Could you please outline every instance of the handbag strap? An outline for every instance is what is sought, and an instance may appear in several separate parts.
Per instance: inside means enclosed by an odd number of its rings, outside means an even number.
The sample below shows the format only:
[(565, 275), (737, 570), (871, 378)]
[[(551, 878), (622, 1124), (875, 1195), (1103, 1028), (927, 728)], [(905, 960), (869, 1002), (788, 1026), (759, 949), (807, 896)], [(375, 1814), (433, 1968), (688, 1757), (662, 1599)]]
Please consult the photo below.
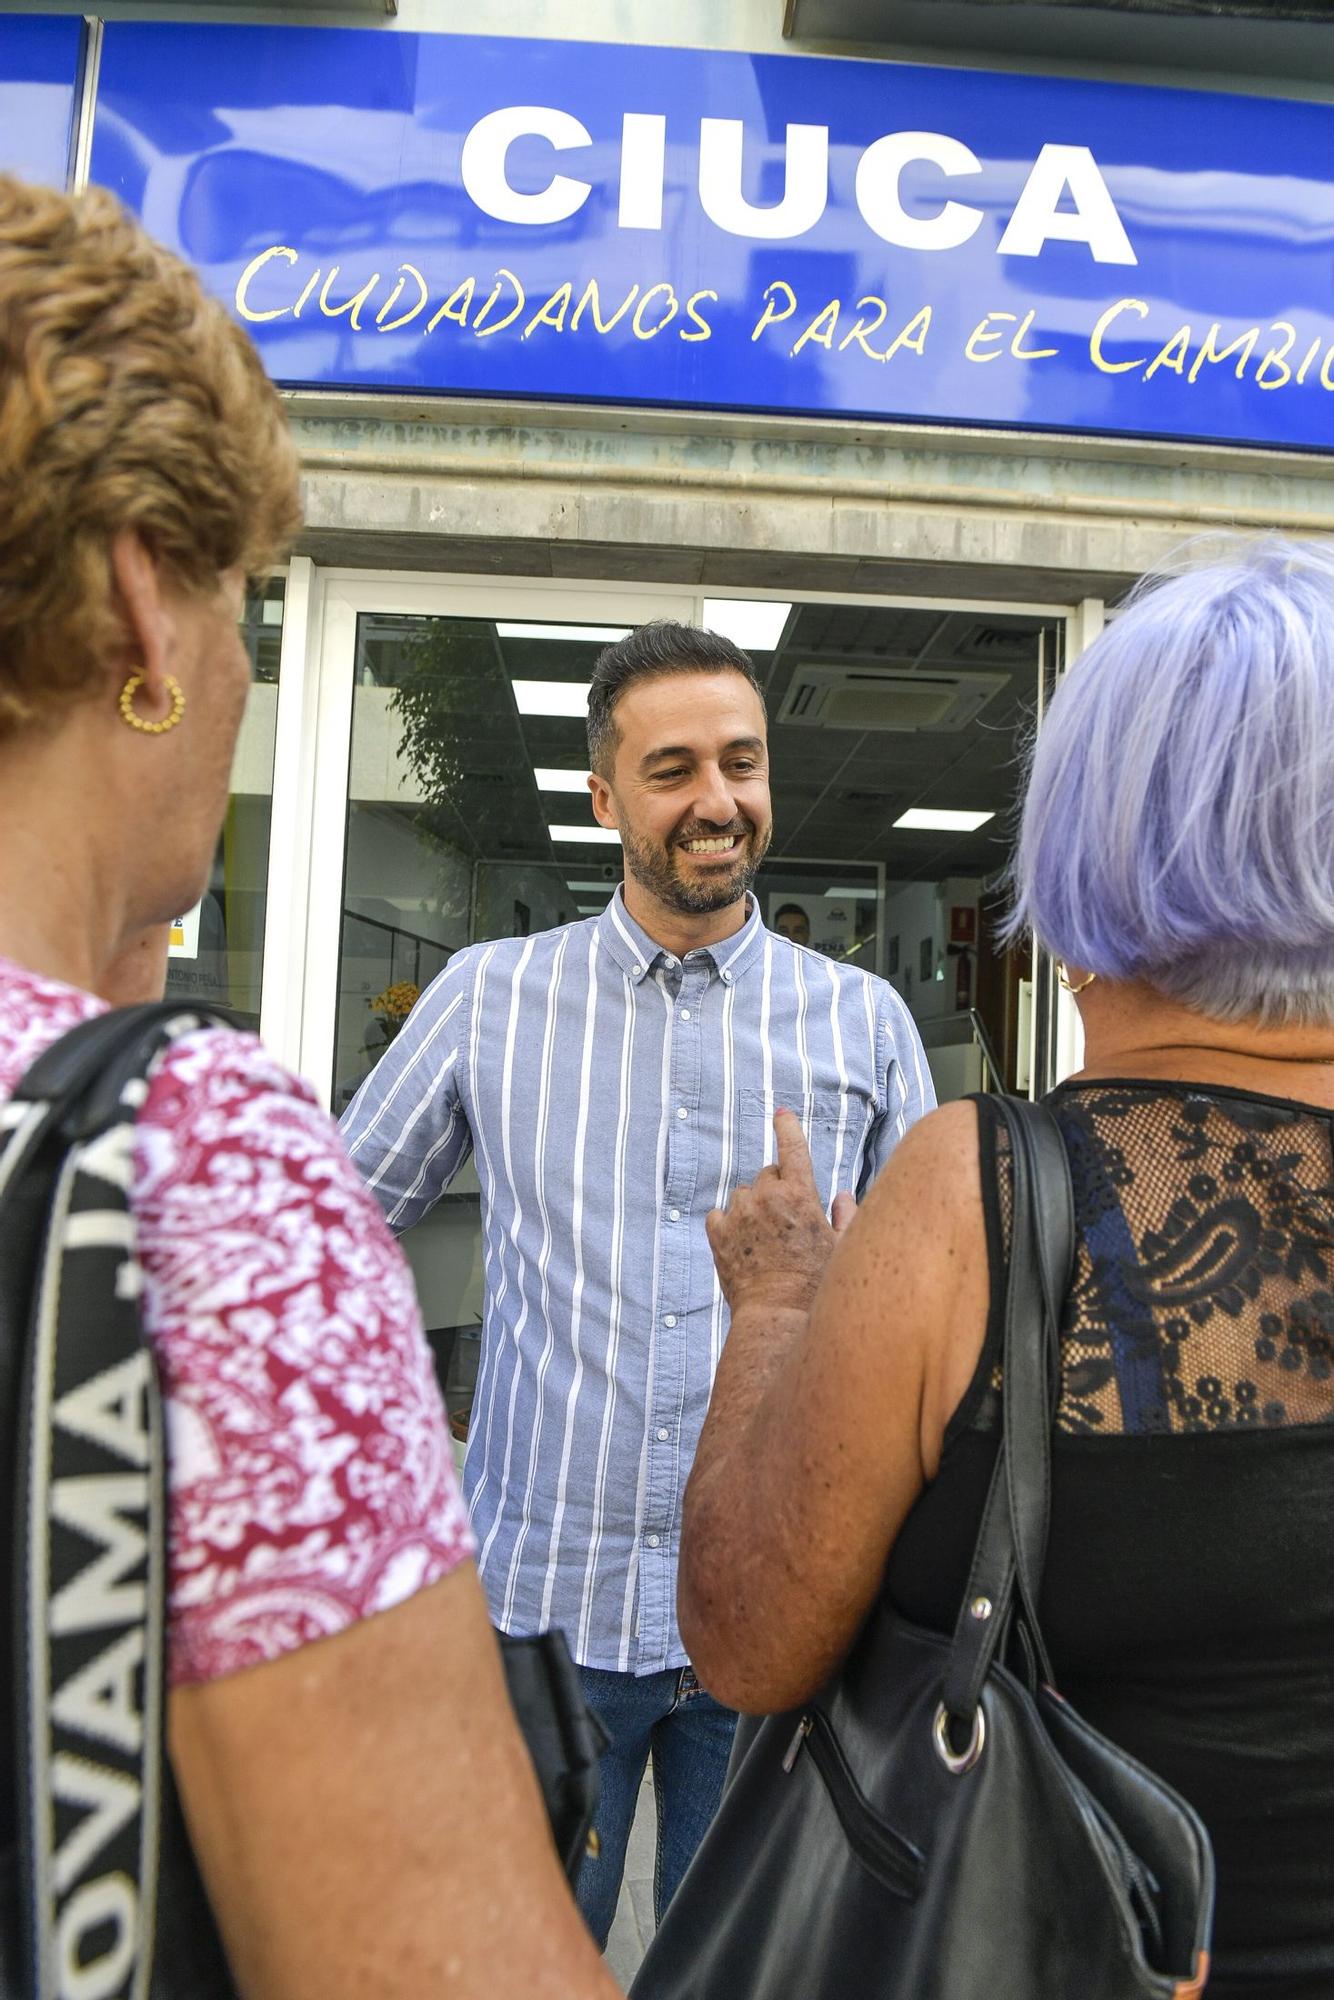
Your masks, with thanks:
[(154, 1055), (179, 1034), (230, 1020), (165, 1004), (115, 1010), (80, 1025), (37, 1058), (0, 1114), (0, 1343), (21, 1375), (17, 1404), (14, 1649), (23, 1934), (30, 1996), (44, 2000), (78, 1989), (121, 2000), (147, 2000), (153, 1957), (165, 1718), (166, 1482), (160, 1394), (137, 1310), (141, 1282), (129, 1203), (134, 1123)]
[(1046, 1106), (1002, 1096), (993, 1100), (1009, 1135), (1013, 1186), (1012, 1226), (1004, 1311), (1002, 1433), (964, 1596), (956, 1622), (942, 1697), (948, 1714), (968, 1727), (975, 1715), (983, 1683), (1017, 1619), (1033, 1681), (1052, 1679), (1036, 1613), (1045, 1563), (1050, 1504), (1051, 1431), (1060, 1390), (1060, 1314), (1074, 1267), (1074, 1208), (1068, 1163), (1059, 1127)]

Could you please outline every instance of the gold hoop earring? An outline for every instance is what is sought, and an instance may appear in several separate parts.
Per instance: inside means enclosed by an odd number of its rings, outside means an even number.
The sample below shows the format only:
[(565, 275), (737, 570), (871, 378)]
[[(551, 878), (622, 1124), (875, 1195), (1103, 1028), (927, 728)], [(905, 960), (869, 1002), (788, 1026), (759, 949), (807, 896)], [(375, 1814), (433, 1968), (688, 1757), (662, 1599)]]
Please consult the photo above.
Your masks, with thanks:
[(1062, 962), (1058, 964), (1058, 977), (1059, 983), (1064, 990), (1072, 995), (1077, 995), (1083, 991), (1096, 980), (1097, 976), (1096, 972), (1091, 972), (1077, 985), (1071, 984), (1065, 964)]
[(170, 675), (164, 676), (164, 684), (172, 703), (171, 713), (160, 721), (146, 721), (135, 712), (133, 705), (134, 697), (144, 680), (144, 673), (136, 671), (129, 676), (120, 694), (118, 704), (121, 717), (127, 725), (138, 732), (159, 735), (173, 729), (181, 720), (185, 706), (185, 696), (176, 679)]

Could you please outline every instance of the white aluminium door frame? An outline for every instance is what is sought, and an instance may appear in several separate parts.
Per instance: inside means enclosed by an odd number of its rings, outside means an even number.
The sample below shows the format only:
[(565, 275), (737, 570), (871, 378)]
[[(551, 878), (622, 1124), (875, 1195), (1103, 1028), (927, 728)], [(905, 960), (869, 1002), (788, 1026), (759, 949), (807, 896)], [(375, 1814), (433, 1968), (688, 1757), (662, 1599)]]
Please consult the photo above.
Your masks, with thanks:
[[(1083, 1066), (1084, 1042), (1082, 1024), (1077, 1005), (1070, 993), (1057, 985), (1051, 1082), (1055, 1083), (1079, 1070)], [(1105, 607), (1103, 599), (1082, 599), (1066, 620), (1066, 642), (1061, 669), (1062, 676), (1069, 671), (1075, 660), (1102, 632), (1105, 621)]]

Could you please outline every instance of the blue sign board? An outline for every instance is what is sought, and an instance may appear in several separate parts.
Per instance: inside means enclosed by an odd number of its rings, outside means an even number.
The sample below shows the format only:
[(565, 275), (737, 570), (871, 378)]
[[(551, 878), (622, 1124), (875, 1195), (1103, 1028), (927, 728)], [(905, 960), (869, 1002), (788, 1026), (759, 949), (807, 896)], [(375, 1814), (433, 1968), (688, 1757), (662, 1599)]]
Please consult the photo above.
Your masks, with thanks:
[(77, 85), (81, 59), (83, 23), (77, 16), (0, 15), (0, 171), (15, 173), (30, 181), (64, 188), (68, 177)]
[(112, 22), (105, 28), (92, 177), (118, 190), (246, 322), (280, 382), (887, 417), (1329, 448), (1334, 442), (1334, 106), (885, 63), (361, 30)]

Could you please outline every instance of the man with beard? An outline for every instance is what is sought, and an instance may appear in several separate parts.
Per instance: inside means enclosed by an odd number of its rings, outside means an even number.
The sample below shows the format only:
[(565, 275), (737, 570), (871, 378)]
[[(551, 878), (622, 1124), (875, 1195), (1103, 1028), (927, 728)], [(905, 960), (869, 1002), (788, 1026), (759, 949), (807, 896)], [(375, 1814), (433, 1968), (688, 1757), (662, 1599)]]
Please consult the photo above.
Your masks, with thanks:
[[(396, 1230), (418, 1221), (474, 1148), (482, 1187), (487, 1301), (464, 1479), (493, 1617), (509, 1633), (564, 1627), (590, 1702), (608, 1729), (596, 1855), (584, 1863), (579, 1900), (601, 1945), (612, 1926), (639, 1786), (651, 1754), (659, 1809), (655, 1901), (661, 1915), (718, 1803), (736, 1719), (697, 1684), (681, 1645), (673, 1611), (682, 1496), (728, 1323), (705, 1231), (706, 1215), (775, 1158), (774, 1113), (785, 1107), (800, 1115), (834, 1236), (909, 1125), (935, 1102), (912, 1018), (889, 985), (766, 930), (750, 888), (771, 837), (764, 701), (747, 655), (722, 637), (670, 622), (644, 626), (599, 655), (589, 695), (590, 792), (596, 820), (620, 833), (625, 878), (601, 916), (541, 935), (476, 944), (451, 958), (344, 1117), (346, 1142)], [(800, 1470), (800, 1411), (792, 1411), (794, 1477)]]

